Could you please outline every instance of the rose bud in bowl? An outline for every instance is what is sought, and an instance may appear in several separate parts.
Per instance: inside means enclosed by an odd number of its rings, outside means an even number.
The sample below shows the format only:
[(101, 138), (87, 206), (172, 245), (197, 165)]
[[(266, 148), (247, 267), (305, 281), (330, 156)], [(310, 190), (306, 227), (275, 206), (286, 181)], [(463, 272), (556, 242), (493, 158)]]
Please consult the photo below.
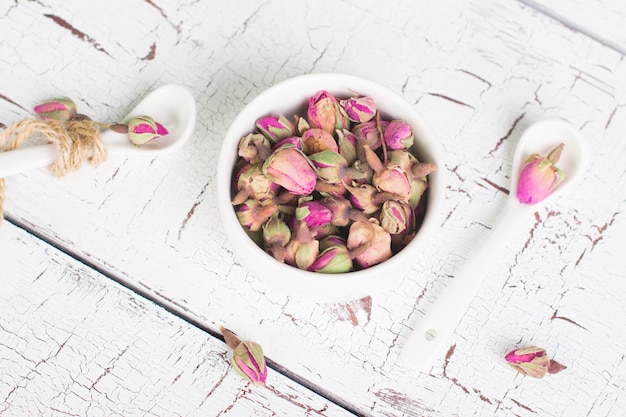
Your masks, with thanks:
[(366, 79), (343, 74), (312, 74), (289, 79), (266, 90), (245, 106), (232, 123), (222, 145), (218, 167), (218, 202), (225, 230), (240, 261), (254, 274), (285, 293), (318, 302), (343, 302), (360, 298), (389, 287), (412, 265), (420, 261), (420, 250), (436, 227), (444, 198), (443, 161), (438, 143), (424, 121), (411, 104), (387, 88)]

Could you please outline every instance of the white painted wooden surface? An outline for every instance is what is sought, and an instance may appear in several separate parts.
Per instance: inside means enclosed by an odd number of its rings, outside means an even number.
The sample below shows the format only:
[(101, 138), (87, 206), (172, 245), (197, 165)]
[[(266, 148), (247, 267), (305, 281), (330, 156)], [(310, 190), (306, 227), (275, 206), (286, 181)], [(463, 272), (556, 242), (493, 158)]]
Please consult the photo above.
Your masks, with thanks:
[[(224, 323), (260, 342), (273, 362), (363, 415), (400, 416), (535, 416), (619, 416), (626, 408), (626, 324), (620, 318), (625, 314), (626, 152), (626, 65), (622, 54), (516, 1), (366, 2), (233, 2), (216, 7), (208, 2), (137, 3), (131, 6), (120, 0), (97, 4), (75, 1), (0, 5), (0, 76), (9, 82), (0, 83), (0, 122), (6, 124), (28, 115), (29, 109), (41, 99), (61, 94), (76, 97), (83, 113), (109, 120), (119, 117), (152, 87), (175, 81), (192, 87), (198, 103), (198, 123), (193, 140), (182, 152), (152, 160), (113, 158), (97, 169), (87, 167), (59, 180), (40, 170), (7, 179), (6, 213), (8, 217), (184, 316), (193, 317), (215, 330)], [(233, 259), (232, 246), (221, 227), (215, 201), (215, 167), (221, 139), (237, 112), (259, 92), (279, 81), (305, 72), (345, 72), (367, 77), (405, 95), (430, 123), (445, 149), (448, 186), (440, 233), (396, 288), (342, 305), (311, 304), (285, 296)], [(399, 365), (397, 355), (409, 331), (494, 222), (506, 198), (511, 157), (518, 136), (531, 122), (550, 117), (562, 118), (581, 129), (593, 151), (590, 170), (575, 195), (566, 196), (540, 212), (526, 234), (516, 237), (489, 273), (485, 285), (455, 333), (455, 342), (427, 375), (409, 371)], [(540, 344), (569, 369), (540, 381), (520, 376), (501, 361), (505, 351), (523, 344)], [(14, 253), (13, 243), (1, 243), (1, 253)], [(270, 410), (281, 407), (268, 399)], [(588, 24), (598, 24), (590, 14)]]
[(6, 250), (2, 259), (3, 285), (0, 294), (0, 416), (51, 416), (66, 415), (89, 416), (264, 416), (351, 415), (342, 409), (270, 369), (268, 388), (253, 386), (236, 374), (229, 365), (231, 350), (223, 343), (184, 321), (12, 225), (6, 223), (0, 231), (0, 243)]
[(531, 7), (535, 8), (540, 12), (552, 16), (574, 30), (578, 30), (594, 38), (605, 45), (615, 48), (622, 53), (626, 53), (626, 36), (624, 16), (626, 15), (626, 2), (619, 0), (596, 0), (592, 1), (576, 0), (519, 0)]

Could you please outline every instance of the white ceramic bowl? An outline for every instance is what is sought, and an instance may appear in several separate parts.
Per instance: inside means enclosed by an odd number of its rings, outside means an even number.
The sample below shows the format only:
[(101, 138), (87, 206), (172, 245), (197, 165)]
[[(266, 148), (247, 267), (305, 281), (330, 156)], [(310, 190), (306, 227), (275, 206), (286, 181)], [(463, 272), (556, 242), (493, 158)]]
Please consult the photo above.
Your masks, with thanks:
[[(252, 274), (265, 280), (278, 290), (316, 302), (343, 302), (364, 297), (382, 289), (392, 287), (396, 279), (402, 276), (411, 265), (420, 262), (420, 248), (427, 241), (427, 237), (436, 229), (444, 198), (444, 163), (437, 139), (411, 104), (402, 97), (382, 86), (366, 79), (344, 74), (311, 74), (288, 79), (264, 91), (243, 108), (232, 123), (223, 142), (218, 163), (217, 182), (218, 203), (225, 231), (231, 241), (239, 261), (248, 267)], [(237, 159), (237, 146), (242, 137), (255, 130), (255, 121), (260, 117), (282, 113), (288, 117), (303, 113), (309, 98), (323, 89), (340, 98), (350, 97), (355, 92), (373, 97), (384, 120), (402, 119), (411, 125), (415, 136), (414, 153), (420, 161), (433, 163), (439, 168), (429, 175), (429, 184), (427, 206), (424, 220), (414, 239), (398, 253), (386, 261), (366, 269), (342, 274), (328, 274), (306, 271), (278, 262), (252, 241), (238, 221), (231, 200), (231, 190), (233, 167)]]

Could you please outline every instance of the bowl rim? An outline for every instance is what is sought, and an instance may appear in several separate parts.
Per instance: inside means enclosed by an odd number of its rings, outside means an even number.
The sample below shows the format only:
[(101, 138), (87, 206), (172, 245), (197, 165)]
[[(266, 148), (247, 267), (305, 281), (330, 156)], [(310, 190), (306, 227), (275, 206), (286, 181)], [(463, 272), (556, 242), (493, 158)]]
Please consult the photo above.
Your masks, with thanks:
[[(218, 160), (217, 181), (217, 199), (224, 229), (236, 252), (236, 258), (244, 263), (252, 274), (269, 283), (272, 287), (292, 295), (296, 295), (316, 301), (342, 301), (361, 298), (389, 286), (390, 279), (380, 277), (391, 274), (402, 276), (410, 266), (417, 262), (414, 256), (415, 249), (423, 245), (426, 237), (432, 233), (441, 214), (445, 194), (444, 161), (441, 147), (436, 137), (418, 111), (401, 95), (371, 80), (353, 75), (338, 73), (316, 73), (296, 76), (280, 82), (264, 90), (241, 109), (232, 121), (222, 143)], [(326, 90), (337, 96), (343, 96), (350, 91), (372, 96), (377, 104), (384, 103), (381, 112), (387, 113), (387, 104), (396, 104), (401, 111), (393, 112), (402, 115), (414, 130), (416, 141), (415, 145), (419, 150), (420, 156), (425, 155), (437, 165), (437, 170), (429, 176), (429, 191), (425, 218), (415, 238), (402, 250), (388, 260), (365, 269), (339, 274), (328, 274), (303, 270), (276, 261), (252, 240), (238, 221), (231, 202), (232, 167), (237, 158), (236, 145), (242, 136), (253, 131), (256, 119), (270, 114), (287, 113), (287, 107), (293, 109), (305, 105), (304, 101), (321, 90)], [(286, 92), (296, 90), (298, 97), (290, 98), (271, 108), (263, 105)], [(293, 114), (284, 114), (290, 118)]]

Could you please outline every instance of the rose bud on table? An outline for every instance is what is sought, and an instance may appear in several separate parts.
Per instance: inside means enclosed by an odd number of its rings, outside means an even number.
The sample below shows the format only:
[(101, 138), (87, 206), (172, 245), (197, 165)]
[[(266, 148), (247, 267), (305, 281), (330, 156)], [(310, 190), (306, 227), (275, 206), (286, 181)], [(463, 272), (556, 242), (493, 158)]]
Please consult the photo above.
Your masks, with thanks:
[(555, 374), (566, 368), (567, 367), (553, 360), (548, 359), (545, 349), (533, 346), (530, 346), (514, 350), (505, 355), (505, 360), (515, 369), (522, 374), (537, 378), (542, 378), (546, 373)]
[(236, 372), (246, 379), (254, 384), (265, 385), (268, 373), (266, 362), (261, 345), (255, 342), (249, 341), (242, 341), (231, 331), (221, 326), (221, 331), (224, 337), (226, 343), (233, 351), (231, 363)]

